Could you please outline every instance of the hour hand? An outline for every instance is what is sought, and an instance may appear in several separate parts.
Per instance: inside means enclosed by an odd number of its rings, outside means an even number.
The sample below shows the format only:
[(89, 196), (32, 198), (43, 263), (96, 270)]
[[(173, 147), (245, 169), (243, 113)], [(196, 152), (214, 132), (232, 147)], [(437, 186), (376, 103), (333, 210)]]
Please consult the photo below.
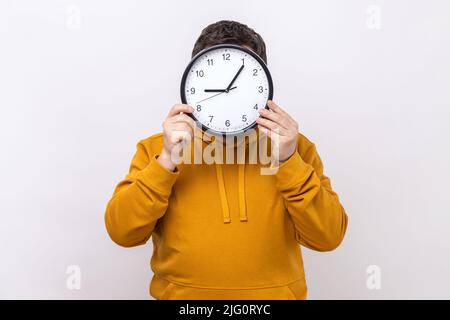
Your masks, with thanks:
[(213, 95), (197, 102), (195, 103), (197, 104), (210, 99), (215, 97), (224, 93), (226, 93), (238, 87), (235, 86), (233, 87), (228, 90), (221, 90), (220, 92)]
[(220, 89), (205, 89), (204, 92), (225, 92), (228, 90)]

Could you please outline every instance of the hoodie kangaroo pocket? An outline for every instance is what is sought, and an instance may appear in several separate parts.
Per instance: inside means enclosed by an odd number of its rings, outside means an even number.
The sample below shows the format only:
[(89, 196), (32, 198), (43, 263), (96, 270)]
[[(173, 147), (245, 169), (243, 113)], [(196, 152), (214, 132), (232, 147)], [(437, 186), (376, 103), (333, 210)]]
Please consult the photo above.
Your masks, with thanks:
[(306, 298), (306, 286), (303, 279), (286, 285), (264, 288), (256, 288), (230, 289), (202, 288), (178, 284), (168, 281), (167, 286), (163, 289), (159, 299), (162, 300), (297, 300)]

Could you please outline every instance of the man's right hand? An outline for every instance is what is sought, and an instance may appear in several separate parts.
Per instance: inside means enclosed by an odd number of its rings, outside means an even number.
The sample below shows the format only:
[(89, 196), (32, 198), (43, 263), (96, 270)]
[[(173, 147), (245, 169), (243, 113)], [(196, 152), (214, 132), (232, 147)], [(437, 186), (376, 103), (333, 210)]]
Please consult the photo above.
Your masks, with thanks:
[(181, 149), (182, 143), (189, 143), (193, 138), (196, 127), (195, 121), (184, 113), (191, 113), (195, 110), (191, 106), (184, 104), (176, 104), (170, 110), (166, 119), (163, 123), (164, 146), (157, 160), (162, 166), (171, 171), (175, 169), (176, 165), (171, 157), (173, 151), (179, 152)]

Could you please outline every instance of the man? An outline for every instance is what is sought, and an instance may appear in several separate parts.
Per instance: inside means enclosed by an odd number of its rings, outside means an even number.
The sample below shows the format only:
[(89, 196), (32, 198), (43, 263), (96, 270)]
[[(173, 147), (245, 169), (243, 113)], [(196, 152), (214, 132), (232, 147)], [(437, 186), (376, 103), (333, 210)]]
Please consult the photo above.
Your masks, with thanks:
[[(273, 101), (268, 101), (269, 110), (261, 110), (257, 121), (259, 133), (277, 141), (279, 162), (274, 175), (264, 175), (260, 173), (261, 164), (194, 164), (176, 164), (171, 154), (180, 143), (180, 132), (194, 140), (198, 131), (195, 122), (186, 114), (194, 111), (191, 106), (178, 104), (171, 109), (163, 124), (163, 133), (152, 136), (139, 142), (127, 176), (117, 186), (106, 210), (105, 217), (106, 227), (112, 240), (125, 248), (144, 244), (153, 235), (153, 255), (150, 263), (154, 274), (150, 287), (150, 294), (157, 299), (306, 299), (307, 291), (302, 258), (299, 244), (317, 251), (331, 251), (342, 242), (347, 226), (347, 216), (331, 186), (329, 178), (323, 175), (323, 166), (314, 144), (298, 132), (298, 123)], [(267, 61), (264, 40), (254, 31), (245, 25), (232, 21), (221, 21), (204, 28), (194, 47), (193, 56), (208, 46), (224, 43), (232, 43), (248, 47)]]

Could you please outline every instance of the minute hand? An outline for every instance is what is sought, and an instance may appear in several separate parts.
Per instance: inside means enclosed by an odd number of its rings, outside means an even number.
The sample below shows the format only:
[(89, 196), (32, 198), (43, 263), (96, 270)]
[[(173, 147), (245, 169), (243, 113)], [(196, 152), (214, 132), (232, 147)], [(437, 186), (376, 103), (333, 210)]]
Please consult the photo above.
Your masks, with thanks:
[[(220, 92), (208, 97), (197, 102), (195, 103), (197, 104), (210, 99), (215, 97), (224, 93), (226, 93), (229, 91), (224, 90)], [(228, 90), (230, 91), (236, 88), (236, 86), (235, 86), (231, 88)]]
[(241, 72), (243, 70), (244, 66), (244, 64), (242, 64), (238, 71), (228, 86), (226, 90), (228, 92)]

